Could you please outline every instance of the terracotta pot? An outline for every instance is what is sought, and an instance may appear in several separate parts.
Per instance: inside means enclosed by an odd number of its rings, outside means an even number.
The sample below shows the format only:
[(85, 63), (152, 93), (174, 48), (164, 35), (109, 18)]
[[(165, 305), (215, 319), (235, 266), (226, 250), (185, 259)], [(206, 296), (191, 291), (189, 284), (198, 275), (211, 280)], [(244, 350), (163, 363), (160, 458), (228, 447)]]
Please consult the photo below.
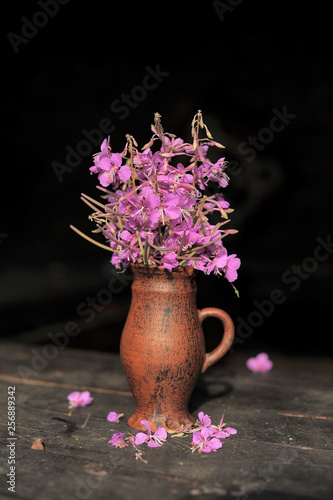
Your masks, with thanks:
[[(180, 267), (170, 272), (161, 267), (149, 267), (142, 265), (131, 265), (134, 276), (132, 287), (132, 301), (121, 339), (120, 355), (124, 371), (136, 403), (135, 413), (128, 420), (129, 425), (138, 430), (146, 430), (139, 422), (144, 419), (149, 422), (153, 431), (161, 425), (168, 430), (177, 430), (181, 425), (195, 422), (188, 410), (188, 402), (200, 374), (227, 353), (233, 341), (234, 333), (234, 325), (229, 315), (221, 309), (213, 308), (197, 309), (196, 302), (197, 289), (193, 269), (189, 267)], [(210, 316), (218, 317), (224, 325), (224, 334), (220, 343), (211, 353), (206, 353), (205, 341), (201, 323)]]

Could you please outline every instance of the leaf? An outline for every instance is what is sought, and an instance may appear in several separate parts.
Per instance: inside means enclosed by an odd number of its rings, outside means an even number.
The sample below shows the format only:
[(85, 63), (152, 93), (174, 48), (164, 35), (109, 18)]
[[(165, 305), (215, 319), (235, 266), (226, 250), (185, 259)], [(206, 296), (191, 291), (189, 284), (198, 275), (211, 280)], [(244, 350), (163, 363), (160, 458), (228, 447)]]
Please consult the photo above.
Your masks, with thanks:
[(153, 145), (154, 141), (152, 140), (150, 141), (141, 148), (141, 150), (144, 150), (151, 147)]
[(228, 230), (224, 230), (222, 231), (226, 234), (237, 234), (238, 232), (238, 230), (232, 229), (226, 229)]
[(213, 145), (219, 148), (225, 148), (225, 146), (218, 142), (214, 141), (213, 141), (211, 145)]
[(170, 152), (159, 152), (160, 155), (166, 158), (170, 158), (176, 155), (174, 154), (176, 153)]
[(39, 439), (35, 440), (31, 447), (31, 449), (39, 450), (43, 450), (44, 452), (45, 448), (44, 443), (43, 443), (41, 438), (37, 438)]

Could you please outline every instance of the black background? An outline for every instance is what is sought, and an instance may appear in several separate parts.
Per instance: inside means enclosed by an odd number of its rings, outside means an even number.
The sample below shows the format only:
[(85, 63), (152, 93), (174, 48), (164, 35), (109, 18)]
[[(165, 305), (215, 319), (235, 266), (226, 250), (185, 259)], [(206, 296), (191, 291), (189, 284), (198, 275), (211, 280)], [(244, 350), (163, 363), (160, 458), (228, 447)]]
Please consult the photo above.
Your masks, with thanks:
[[(1, 267), (2, 337), (45, 343), (48, 333), (62, 331), (67, 321), (78, 321), (77, 308), (88, 296), (93, 297), (110, 281), (109, 254), (81, 239), (68, 228), (71, 223), (87, 233), (92, 229), (87, 208), (80, 199), (81, 192), (97, 198), (95, 177), (90, 176), (91, 155), (99, 150), (98, 144), (79, 156), (78, 164), (69, 171), (56, 175), (54, 161), (66, 166), (67, 147), (76, 151), (86, 138), (83, 132), (98, 129), (101, 120), (108, 118), (115, 125), (110, 140), (114, 151), (122, 151), (127, 133), (132, 134), (141, 146), (149, 140), (154, 113), (159, 111), (165, 129), (188, 140), (192, 117), (200, 109), (215, 139), (227, 146), (224, 153), (231, 165), (238, 165), (239, 175), (230, 174), (230, 184), (224, 194), (235, 210), (231, 216), (232, 224), (240, 233), (225, 240), (229, 253), (236, 252), (243, 261), (236, 285), (240, 292), (239, 300), (226, 280), (198, 275), (198, 305), (222, 307), (232, 315), (237, 330), (244, 336), (234, 349), (277, 350), (293, 354), (328, 354), (331, 329), (330, 313), (332, 302), (332, 257), (327, 250), (320, 250), (328, 258), (317, 264), (312, 258), (320, 236), (325, 242), (330, 238), (332, 215), (332, 81), (330, 15), (327, 7), (299, 2), (202, 1), (192, 2), (82, 2), (72, 0), (60, 7), (55, 15), (41, 15), (43, 2), (16, 2), (10, 5), (3, 19), (2, 95), (3, 111), (0, 241)], [(69, 345), (106, 350), (117, 350), (121, 328), (129, 305), (130, 293), (128, 287), (97, 314), (95, 319)], [(163, 74), (156, 88), (148, 90), (143, 98), (138, 89), (147, 74), (147, 67)], [(266, 132), (276, 111), (290, 117), (279, 132)], [(115, 104), (124, 94), (140, 96), (126, 112), (115, 111)], [(250, 155), (244, 143), (259, 134), (267, 142)], [(219, 327), (212, 321), (208, 345), (213, 344)], [(270, 297), (273, 290), (279, 290), (282, 303), (273, 304)], [(300, 266), (302, 277), (291, 281), (296, 272), (294, 266)], [(266, 304), (266, 314), (258, 312), (258, 304)], [(41, 27), (24, 28), (28, 21)], [(16, 38), (28, 34), (24, 43)]]

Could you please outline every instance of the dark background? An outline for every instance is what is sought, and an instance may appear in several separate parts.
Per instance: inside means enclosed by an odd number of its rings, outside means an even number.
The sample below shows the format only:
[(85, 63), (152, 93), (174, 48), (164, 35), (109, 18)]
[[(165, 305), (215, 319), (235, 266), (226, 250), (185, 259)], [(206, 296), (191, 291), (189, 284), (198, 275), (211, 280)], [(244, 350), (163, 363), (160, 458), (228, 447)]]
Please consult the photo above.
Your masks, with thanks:
[[(236, 252), (243, 261), (236, 284), (240, 292), (239, 300), (226, 280), (198, 275), (198, 305), (223, 307), (234, 319), (239, 342), (233, 348), (245, 351), (279, 351), (290, 354), (329, 354), (330, 345), (332, 296), (332, 255), (318, 264), (311, 259), (319, 236), (326, 242), (331, 233), (332, 209), (332, 81), (330, 15), (327, 7), (297, 2), (204, 1), (190, 2), (82, 2), (71, 0), (52, 15), (37, 15), (43, 2), (16, 2), (9, 6), (3, 21), (2, 91), (3, 111), (0, 241), (1, 265), (0, 277), (1, 337), (43, 345), (73, 321), (80, 325), (81, 333), (70, 340), (69, 346), (116, 351), (130, 301), (130, 286), (111, 297), (104, 293), (112, 276), (108, 253), (86, 242), (68, 228), (71, 223), (87, 233), (93, 228), (88, 220), (89, 210), (80, 199), (81, 192), (97, 198), (96, 178), (89, 175), (91, 156), (100, 146), (90, 144), (92, 150), (78, 155), (77, 166), (66, 164), (68, 147), (75, 152), (86, 138), (83, 132), (98, 129), (101, 120), (108, 118), (114, 124), (110, 142), (114, 151), (120, 151), (125, 144), (125, 134), (131, 133), (141, 146), (150, 139), (154, 112), (161, 113), (165, 130), (189, 139), (191, 120), (199, 108), (214, 137), (226, 146), (224, 153), (233, 168), (225, 195), (235, 210), (231, 226), (240, 232), (224, 241), (230, 253)], [(163, 73), (157, 86), (121, 113), (115, 102), (124, 94), (141, 95), (135, 87), (142, 85), (148, 67)], [(270, 124), (276, 110), (290, 117), (279, 132), (263, 132)], [(219, 327), (212, 319), (207, 336), (208, 349), (215, 344)], [(259, 134), (265, 141), (250, 155), (245, 142)], [(78, 310), (87, 310), (88, 297), (98, 299), (94, 314), (79, 315)], [(273, 304), (270, 297), (273, 290), (279, 290), (284, 303)], [(56, 176), (54, 161), (72, 169)], [(291, 282), (296, 273), (294, 266), (301, 266), (302, 278)], [(9, 33), (25, 37), (26, 43), (8, 38)], [(267, 314), (258, 311), (258, 304), (265, 305)], [(24, 28), (28, 21), (42, 26)]]

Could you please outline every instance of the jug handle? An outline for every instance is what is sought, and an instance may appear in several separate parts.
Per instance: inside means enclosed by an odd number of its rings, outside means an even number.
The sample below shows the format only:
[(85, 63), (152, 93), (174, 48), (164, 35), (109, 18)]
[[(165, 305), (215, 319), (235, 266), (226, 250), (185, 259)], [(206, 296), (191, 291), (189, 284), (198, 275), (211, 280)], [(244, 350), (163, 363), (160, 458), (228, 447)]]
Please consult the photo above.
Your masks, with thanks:
[(212, 307), (208, 307), (198, 311), (199, 315), (199, 319), (201, 323), (209, 317), (215, 317), (219, 319), (222, 323), (224, 328), (224, 333), (221, 341), (217, 347), (210, 352), (205, 354), (205, 357), (202, 369), (202, 373), (209, 367), (215, 363), (225, 355), (230, 348), (233, 342), (234, 336), (234, 325), (232, 320), (230, 316), (223, 310), (216, 308)]

